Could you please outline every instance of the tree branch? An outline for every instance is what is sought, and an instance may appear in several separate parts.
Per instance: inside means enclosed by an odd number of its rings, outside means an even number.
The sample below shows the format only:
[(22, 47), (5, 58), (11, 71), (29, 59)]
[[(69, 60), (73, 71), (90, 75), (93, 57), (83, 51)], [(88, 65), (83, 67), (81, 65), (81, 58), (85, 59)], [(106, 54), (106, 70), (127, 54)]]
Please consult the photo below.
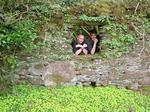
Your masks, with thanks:
[(140, 3), (138, 2), (134, 12), (134, 16), (137, 12), (137, 8), (138, 9)]

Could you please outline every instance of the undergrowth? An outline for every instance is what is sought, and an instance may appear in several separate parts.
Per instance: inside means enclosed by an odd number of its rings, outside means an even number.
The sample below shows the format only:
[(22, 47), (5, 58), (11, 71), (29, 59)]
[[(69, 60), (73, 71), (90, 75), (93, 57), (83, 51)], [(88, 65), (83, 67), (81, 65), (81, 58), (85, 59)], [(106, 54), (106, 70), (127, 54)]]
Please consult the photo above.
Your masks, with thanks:
[(118, 89), (114, 87), (95, 87), (97, 88), (88, 87), (82, 88), (84, 87), (74, 87), (54, 88), (46, 88), (37, 86), (25, 85), (19, 85), (15, 87), (12, 94), (5, 94), (0, 96), (0, 111), (3, 112), (130, 112), (128, 111), (137, 112), (149, 112), (150, 110), (150, 96), (145, 96), (126, 89)]

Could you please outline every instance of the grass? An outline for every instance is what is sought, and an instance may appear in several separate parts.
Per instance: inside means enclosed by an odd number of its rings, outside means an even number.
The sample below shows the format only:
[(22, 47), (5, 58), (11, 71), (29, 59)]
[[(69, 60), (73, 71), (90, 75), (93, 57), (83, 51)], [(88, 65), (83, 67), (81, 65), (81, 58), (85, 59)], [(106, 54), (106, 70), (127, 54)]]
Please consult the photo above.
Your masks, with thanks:
[(0, 96), (0, 112), (150, 112), (150, 96), (143, 95), (139, 93), (136, 93), (132, 91), (124, 89), (118, 89), (114, 87), (98, 87), (94, 88), (90, 87), (68, 87), (53, 89), (55, 88), (48, 88), (36, 86), (26, 85), (18, 85), (14, 87), (13, 92), (12, 94), (5, 94)]

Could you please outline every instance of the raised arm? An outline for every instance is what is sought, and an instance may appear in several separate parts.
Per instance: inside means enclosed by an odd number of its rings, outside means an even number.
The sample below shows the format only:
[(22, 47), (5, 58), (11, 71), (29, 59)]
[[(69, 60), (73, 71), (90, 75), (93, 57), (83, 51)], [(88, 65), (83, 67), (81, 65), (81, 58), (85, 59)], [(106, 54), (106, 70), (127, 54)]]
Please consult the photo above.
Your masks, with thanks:
[(93, 55), (94, 54), (96, 50), (96, 47), (98, 40), (99, 39), (95, 39), (94, 42), (94, 44), (91, 51), (91, 55)]

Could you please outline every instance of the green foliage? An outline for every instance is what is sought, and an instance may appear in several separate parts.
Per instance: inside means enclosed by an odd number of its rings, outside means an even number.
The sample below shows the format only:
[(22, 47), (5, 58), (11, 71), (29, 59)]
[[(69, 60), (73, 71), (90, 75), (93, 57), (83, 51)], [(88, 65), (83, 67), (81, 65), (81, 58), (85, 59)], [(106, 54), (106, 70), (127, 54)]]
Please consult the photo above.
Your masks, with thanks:
[(17, 23), (13, 24), (9, 26), (1, 26), (0, 28), (0, 32), (3, 32), (0, 35), (0, 43), (1, 55), (0, 59), (4, 61), (5, 64), (5, 59), (7, 60), (6, 62), (14, 67), (14, 64), (16, 64), (15, 57), (15, 55), (17, 51), (22, 49), (22, 50), (26, 49), (26, 50), (30, 51), (34, 48), (35, 48), (34, 40), (35, 40), (37, 36), (36, 35), (36, 31), (33, 21), (29, 20), (23, 20), (25, 21), (21, 21)]
[(139, 29), (137, 29), (139, 33), (143, 33), (144, 31), (144, 29), (146, 34), (150, 34), (150, 20), (146, 19), (148, 18), (136, 17), (132, 17), (133, 20), (136, 21), (136, 27)]
[(149, 96), (145, 96), (125, 89), (117, 89), (114, 87), (108, 87), (98, 88), (100, 87), (94, 88), (88, 87), (84, 88), (80, 87), (70, 87), (54, 89), (50, 89), (42, 87), (38, 87), (27, 85), (19, 85), (15, 87), (14, 88), (13, 94), (1, 95), (0, 98), (0, 110), (3, 112), (21, 112), (19, 111), (26, 112), (75, 112), (79, 111), (84, 112), (82, 111), (89, 112), (118, 112), (116, 111), (123, 112), (132, 111), (141, 112), (145, 111), (146, 112), (150, 111), (150, 98)]
[(35, 40), (37, 36), (36, 31), (37, 33), (34, 22), (31, 20), (21, 20), (23, 21), (19, 21), (19, 22), (7, 25), (1, 25), (0, 28), (0, 86), (3, 85), (11, 85), (12, 82), (11, 81), (13, 77), (13, 74), (11, 74), (11, 71), (15, 69), (17, 65), (18, 53), (19, 52), (23, 50), (28, 51), (26, 52), (30, 51), (36, 47), (34, 40)]
[[(106, 31), (109, 35), (110, 33), (110, 36), (114, 36), (112, 38), (118, 35), (117, 34), (117, 33), (120, 34), (124, 34), (129, 32), (128, 25), (126, 24), (122, 24), (116, 23), (112, 21), (108, 22), (111, 23), (104, 26), (105, 33)], [(114, 34), (115, 32), (116, 34)]]
[[(66, 43), (68, 44), (71, 39), (66, 37), (72, 37), (72, 34), (77, 35), (71, 32), (76, 32), (76, 29), (80, 28), (77, 26), (83, 26), (82, 29), (85, 29), (84, 32), (95, 28), (99, 35), (101, 31), (100, 25), (104, 30), (101, 35), (108, 38), (106, 40), (102, 40), (102, 46), (106, 47), (106, 54), (111, 54), (119, 56), (123, 53), (121, 52), (127, 50), (135, 43), (135, 36), (135, 32), (131, 32), (127, 25), (131, 22), (135, 22), (139, 32), (143, 33), (143, 28), (149, 34), (150, 30), (150, 26), (148, 18), (150, 5), (149, 0), (102, 0), (48, 0), (0, 0), (0, 68), (3, 68), (0, 71), (3, 74), (9, 74), (5, 71), (15, 68), (17, 64), (17, 60), (22, 51), (27, 52), (31, 51), (36, 47), (38, 42), (39, 47), (36, 51), (40, 59), (45, 59), (46, 55), (51, 60), (64, 60), (71, 59), (71, 47), (63, 47)], [(40, 51), (45, 53), (45, 56), (41, 57), (42, 53)], [(113, 50), (114, 52), (109, 52)], [(43, 49), (46, 49), (45, 52)]]
[(125, 34), (127, 35), (123, 35), (118, 39), (122, 42), (124, 42), (122, 43), (126, 46), (127, 45), (133, 45), (135, 42), (135, 37), (134, 37), (130, 34)]
[(78, 15), (84, 14), (90, 16), (100, 16), (100, 15), (104, 16), (108, 16), (111, 10), (113, 3), (112, 5), (110, 0), (106, 1), (107, 0), (89, 0), (88, 2), (85, 0), (81, 0), (80, 2), (76, 2), (73, 4), (71, 6), (69, 10), (69, 12), (73, 15), (80, 16)]
[(116, 22), (110, 22), (110, 24), (104, 26), (103, 29), (103, 34), (105, 34), (102, 41), (100, 47), (101, 45), (102, 50), (104, 50), (104, 52), (103, 56), (108, 58), (113, 57), (119, 57), (126, 52), (130, 50), (131, 46), (133, 46), (135, 44), (136, 40), (135, 33), (134, 35), (133, 31), (131, 35), (130, 32), (128, 25), (124, 24), (114, 23)]
[[(60, 6), (59, 1), (57, 4), (56, 1), (50, 0), (42, 0), (44, 1), (36, 0), (18, 0), (5, 0), (7, 1), (0, 0), (0, 78), (3, 78), (2, 74), (6, 76), (10, 74), (11, 70), (15, 69), (17, 65), (18, 57), (20, 57), (21, 52), (27, 53), (31, 53), (33, 49), (37, 48), (37, 42), (41, 37), (43, 40), (45, 33), (49, 28), (49, 22), (57, 19), (58, 21), (62, 15), (63, 8)], [(56, 17), (54, 20), (54, 16)]]
[(116, 48), (121, 49), (123, 47), (128, 47), (129, 45), (133, 45), (135, 43), (135, 39), (132, 35), (128, 34), (124, 35), (123, 35), (118, 38), (120, 39), (114, 39), (114, 38), (111, 40), (103, 40), (101, 44), (102, 44), (106, 45), (109, 49), (118, 49)]
[(90, 22), (92, 21), (95, 22), (93, 21), (98, 22), (102, 22), (103, 24), (104, 20), (105, 22), (107, 17), (103, 16), (95, 17), (90, 17), (85, 15), (81, 15), (79, 19), (83, 21)]
[(150, 8), (150, 1), (148, 0), (123, 0), (125, 1), (121, 0), (89, 0), (87, 3), (87, 0), (83, 0), (79, 1), (77, 0), (73, 2), (70, 8), (70, 13), (77, 16), (78, 15), (84, 14), (90, 16), (98, 16), (102, 15), (109, 16), (109, 15), (117, 17), (119, 19), (126, 15), (145, 15), (150, 12), (149, 11), (148, 9)]
[[(110, 35), (110, 38), (115, 37), (121, 37), (128, 33), (128, 26), (123, 24), (110, 23), (110, 16), (112, 16), (116, 21), (120, 22), (123, 17), (129, 12), (125, 10), (129, 10), (134, 9), (138, 2), (137, 0), (135, 1), (128, 0), (124, 1), (120, 0), (116, 1), (112, 0), (89, 0), (88, 2), (85, 0), (61, 0), (63, 1), (55, 0), (42, 0), (44, 1), (36, 0), (29, 0), (25, 1), (11, 0), (5, 1), (1, 0), (0, 3), (1, 8), (0, 9), (0, 22), (2, 25), (0, 28), (0, 36), (3, 38), (0, 38), (0, 46), (2, 46), (1, 55), (0, 60), (4, 60), (2, 59), (10, 56), (4, 56), (4, 54), (9, 54), (12, 56), (15, 54), (16, 50), (20, 49), (24, 49), (28, 50), (34, 48), (35, 46), (33, 43), (33, 41), (37, 32), (41, 36), (38, 37), (44, 39), (45, 32), (52, 30), (50, 27), (51, 26), (51, 22), (54, 23), (58, 24), (58, 26), (60, 26), (64, 27), (64, 15), (67, 15), (75, 17), (80, 21), (82, 21), (88, 23), (99, 23), (95, 25), (97, 26), (100, 25), (104, 25), (103, 22), (106, 25), (104, 29), (106, 30), (105, 33)], [(143, 1), (139, 1), (140, 3), (140, 7), (138, 7), (138, 11), (141, 10), (145, 10), (143, 7), (145, 4), (148, 9), (148, 2), (149, 1), (145, 0)], [(33, 21), (35, 21), (36, 27), (38, 31), (32, 31), (36, 29), (35, 28)], [(110, 47), (115, 47), (115, 43), (118, 43), (113, 41), (113, 45)], [(56, 44), (51, 43), (51, 47), (52, 46)], [(31, 40), (31, 43), (28, 41)], [(14, 59), (16, 58), (14, 55)], [(119, 16), (119, 19), (115, 19), (118, 18)], [(131, 11), (134, 12), (134, 10)], [(72, 21), (71, 18), (70, 21)], [(67, 30), (69, 29), (64, 29)], [(8, 52), (10, 53), (5, 53)]]
[(7, 27), (8, 26), (4, 26), (0, 28), (2, 29), (0, 31), (5, 33), (0, 35), (1, 39), (0, 44), (1, 48), (10, 50), (10, 51), (14, 50), (14, 47), (20, 48), (23, 49), (23, 48), (26, 49), (30, 49), (34, 48), (33, 44), (34, 46), (33, 41), (35, 40), (36, 36), (36, 32), (33, 22), (34, 21), (29, 20), (23, 21), (13, 24), (10, 26), (12, 30), (8, 30)]
[(17, 64), (16, 57), (12, 55), (11, 55), (8, 57), (7, 58), (6, 62), (11, 69), (14, 69), (15, 68)]
[[(148, 0), (126, 0), (121, 4), (125, 4), (126, 9), (129, 9), (127, 10), (128, 14), (129, 14), (144, 15), (149, 12), (150, 6), (150, 1)], [(136, 7), (137, 7), (137, 11), (135, 12)], [(139, 3), (139, 7), (138, 5)]]

